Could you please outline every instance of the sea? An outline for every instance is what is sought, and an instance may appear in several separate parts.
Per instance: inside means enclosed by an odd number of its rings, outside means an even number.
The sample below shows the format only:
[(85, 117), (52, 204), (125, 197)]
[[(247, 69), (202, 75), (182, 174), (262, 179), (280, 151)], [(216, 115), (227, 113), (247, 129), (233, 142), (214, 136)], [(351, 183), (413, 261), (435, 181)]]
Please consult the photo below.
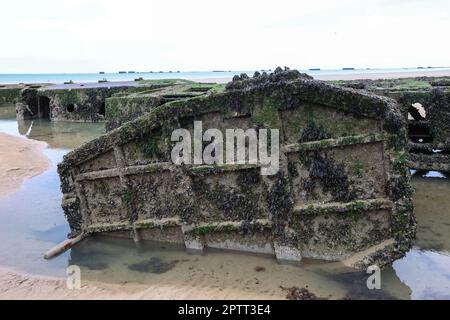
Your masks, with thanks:
[[(216, 71), (150, 71), (146, 72), (134, 71), (106, 72), (101, 71), (94, 73), (50, 73), (6, 74), (0, 73), (0, 84), (37, 83), (48, 83), (59, 84), (70, 81), (87, 83), (94, 82), (105, 79), (109, 81), (131, 81), (141, 78), (145, 80), (160, 79), (181, 79), (194, 80), (209, 79), (207, 80), (218, 79), (231, 78), (242, 73), (252, 75), (256, 70), (240, 70), (236, 71), (228, 70), (218, 70)], [(418, 67), (414, 68), (389, 68), (385, 69), (377, 68), (367, 68), (363, 69), (353, 68), (331, 69), (321, 69), (317, 68), (304, 70), (299, 69), (299, 71), (306, 73), (312, 76), (329, 75), (349, 75), (354, 74), (393, 73), (429, 71), (450, 71), (450, 67)], [(257, 70), (260, 72), (265, 71), (270, 73), (273, 70)]]

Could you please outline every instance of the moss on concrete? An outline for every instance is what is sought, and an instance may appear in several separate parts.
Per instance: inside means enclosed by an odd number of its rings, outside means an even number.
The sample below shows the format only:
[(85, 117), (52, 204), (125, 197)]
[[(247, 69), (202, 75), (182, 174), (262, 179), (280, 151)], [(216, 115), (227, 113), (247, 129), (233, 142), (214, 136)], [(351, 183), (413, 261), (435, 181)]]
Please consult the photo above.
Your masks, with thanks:
[(21, 92), (22, 88), (18, 87), (13, 87), (5, 86), (4, 88), (0, 87), (0, 104), (13, 104), (21, 101)]

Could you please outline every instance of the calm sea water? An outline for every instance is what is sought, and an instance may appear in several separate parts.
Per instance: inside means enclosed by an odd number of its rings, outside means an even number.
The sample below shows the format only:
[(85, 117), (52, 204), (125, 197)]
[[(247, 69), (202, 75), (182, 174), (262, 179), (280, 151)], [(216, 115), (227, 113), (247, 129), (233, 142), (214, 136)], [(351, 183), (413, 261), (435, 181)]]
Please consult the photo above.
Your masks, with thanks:
[[(131, 81), (137, 78), (149, 79), (170, 79), (176, 78), (192, 80), (205, 79), (211, 79), (230, 78), (237, 74), (246, 73), (251, 76), (256, 70), (249, 70), (245, 71), (220, 71), (216, 72), (210, 71), (184, 72), (173, 71), (171, 72), (158, 72), (112, 73), (107, 73), (103, 74), (97, 73), (69, 73), (47, 74), (0, 74), (0, 84), (35, 83), (53, 83), (57, 84), (69, 81), (80, 82), (96, 82), (99, 80), (106, 79), (109, 81)], [(435, 70), (450, 70), (450, 68), (426, 68), (422, 69), (412, 68), (393, 68), (391, 69), (368, 69), (340, 70), (299, 70), (313, 76), (318, 75), (330, 75), (372, 73), (390, 73)]]
[(135, 283), (162, 286), (180, 286), (204, 290), (235, 291), (273, 296), (277, 298), (285, 297), (286, 293), (281, 287), (305, 287), (320, 297), (336, 299), (346, 298), (361, 299), (393, 298), (400, 299), (450, 299), (450, 197), (450, 181), (446, 179), (414, 177), (412, 182), (416, 191), (414, 201), (418, 223), (418, 234), (414, 248), (402, 259), (395, 262), (393, 266), (382, 271), (382, 291), (369, 291), (366, 286), (367, 275), (348, 268), (337, 262), (326, 262), (306, 260), (298, 265), (279, 264), (272, 256), (256, 255), (210, 250), (204, 255), (190, 253), (182, 247), (148, 242), (136, 246), (132, 240), (101, 237), (90, 237), (66, 253), (50, 261), (43, 260), (43, 253), (67, 237), (68, 227), (61, 208), (61, 195), (56, 165), (68, 151), (102, 134), (104, 130), (103, 124), (81, 123), (53, 123), (47, 120), (24, 121), (16, 122), (13, 106), (0, 106), (0, 132), (21, 136), (25, 138), (46, 141), (49, 145), (44, 154), (52, 160), (52, 167), (43, 173), (26, 181), (19, 190), (0, 199), (0, 266), (5, 266), (34, 274), (64, 277), (67, 266), (74, 264), (81, 267), (83, 279), (116, 283)]

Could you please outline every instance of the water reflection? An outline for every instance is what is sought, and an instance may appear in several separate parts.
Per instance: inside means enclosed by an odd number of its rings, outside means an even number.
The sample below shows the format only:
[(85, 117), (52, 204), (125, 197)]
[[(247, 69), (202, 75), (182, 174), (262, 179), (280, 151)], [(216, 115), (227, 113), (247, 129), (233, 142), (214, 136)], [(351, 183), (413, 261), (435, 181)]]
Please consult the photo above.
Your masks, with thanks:
[(297, 287), (306, 288), (321, 298), (334, 299), (408, 299), (410, 294), (409, 288), (403, 284), (393, 272), (382, 273), (383, 290), (372, 291), (367, 289), (366, 283), (367, 275), (348, 268), (340, 263), (332, 263), (313, 260), (306, 260), (297, 265), (287, 264), (279, 264), (273, 256), (248, 254), (210, 249), (204, 255), (187, 251), (181, 246), (151, 242), (144, 242), (137, 246), (130, 240), (98, 236), (87, 239), (71, 251), (70, 263), (81, 267), (84, 279), (106, 282), (146, 284), (150, 285), (187, 287), (202, 290), (220, 289), (226, 291), (237, 291), (279, 298), (285, 297), (287, 293), (283, 288)]
[[(64, 276), (64, 269), (67, 264), (67, 254), (49, 262), (43, 259), (43, 253), (66, 237), (68, 230), (61, 207), (61, 194), (59, 188), (59, 180), (56, 170), (56, 165), (67, 151), (60, 150), (44, 149), (45, 155), (51, 159), (52, 163), (51, 169), (37, 176), (25, 181), (21, 188), (16, 192), (0, 198), (0, 265), (14, 268), (31, 273), (47, 275)], [(0, 129), (2, 124), (0, 121)]]
[(24, 135), (31, 139), (48, 142), (49, 148), (58, 149), (73, 149), (90, 140), (104, 133), (104, 123), (65, 122), (53, 122), (43, 119), (37, 119), (35, 120), (30, 120), (18, 121), (18, 130), (19, 134)]
[(0, 104), (0, 119), (4, 120), (9, 119), (15, 120), (16, 117), (15, 106), (14, 104)]
[(50, 261), (45, 261), (42, 257), (47, 250), (64, 239), (68, 232), (68, 227), (61, 208), (61, 197), (59, 177), (56, 171), (56, 165), (61, 161), (63, 156), (73, 148), (104, 133), (103, 124), (75, 123), (52, 123), (47, 120), (38, 120), (19, 123), (15, 120), (15, 107), (11, 105), (2, 105), (0, 109), (0, 132), (16, 135), (25, 135), (30, 138), (47, 142), (50, 146), (43, 152), (51, 161), (52, 165), (50, 169), (37, 176), (25, 181), (21, 188), (16, 192), (0, 198), (0, 265), (14, 268), (30, 273), (57, 276), (64, 276), (68, 258), (68, 253)]
[(23, 120), (17, 121), (15, 117), (15, 105), (0, 105), (0, 132), (16, 135), (21, 135), (33, 140), (45, 141), (50, 149), (59, 149), (67, 151), (73, 149), (88, 141), (89, 141), (105, 133), (105, 128), (104, 123), (70, 122), (52, 122), (47, 119)]
[(414, 248), (402, 259), (395, 262), (393, 266), (399, 278), (411, 288), (412, 292), (411, 298), (416, 299), (450, 299), (450, 187), (450, 183), (448, 179), (436, 178), (422, 178), (416, 177), (412, 179), (412, 183), (415, 189), (414, 202), (418, 225), (417, 236)]

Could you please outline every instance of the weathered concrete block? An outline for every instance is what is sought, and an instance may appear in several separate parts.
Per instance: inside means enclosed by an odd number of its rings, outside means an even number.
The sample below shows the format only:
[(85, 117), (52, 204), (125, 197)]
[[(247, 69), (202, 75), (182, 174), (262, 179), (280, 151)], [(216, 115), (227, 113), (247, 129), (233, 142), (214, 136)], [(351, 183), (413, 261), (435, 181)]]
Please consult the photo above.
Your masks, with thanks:
[(189, 226), (184, 226), (183, 224), (182, 229), (182, 231), (184, 236), (184, 240), (185, 246), (187, 249), (194, 250), (203, 251), (205, 248), (204, 242), (201, 236), (197, 234), (192, 232), (193, 231), (193, 227)]
[(446, 156), (450, 151), (450, 77), (419, 77), (415, 78), (392, 79), (374, 80), (335, 81), (333, 82), (342, 86), (368, 90), (374, 93), (396, 99), (408, 124), (409, 148), (409, 161), (405, 158), (411, 168), (419, 170), (439, 170), (448, 171), (450, 167), (450, 159)]
[[(275, 254), (280, 259), (297, 261), (304, 257), (342, 261), (390, 239), (394, 243), (381, 252), (361, 258), (365, 263), (386, 264), (403, 255), (410, 247), (415, 235), (415, 226), (405, 153), (407, 127), (402, 110), (394, 100), (365, 92), (328, 85), (294, 71), (279, 69), (273, 75), (259, 74), (255, 78), (241, 77), (227, 85), (227, 90), (171, 101), (164, 104), (67, 154), (58, 169), (66, 193), (75, 193), (80, 205), (78, 212), (69, 212), (72, 235), (127, 230), (149, 230), (168, 226), (181, 228), (186, 248), (201, 250), (210, 247)], [(196, 132), (194, 121), (202, 121), (203, 130), (213, 128), (224, 132), (228, 129), (278, 129), (280, 146), (279, 169), (275, 175), (261, 175), (262, 164), (178, 165), (171, 162), (172, 130), (182, 128), (193, 136)], [(163, 239), (162, 234), (149, 232), (157, 241)]]
[(3, 104), (14, 104), (21, 101), (21, 91), (23, 87), (24, 86), (18, 85), (0, 85), (0, 105)]
[(275, 242), (274, 245), (275, 254), (278, 261), (283, 262), (289, 262), (287, 261), (295, 262), (299, 262), (302, 260), (302, 256), (301, 251), (297, 248), (290, 246), (285, 245), (281, 245)]

